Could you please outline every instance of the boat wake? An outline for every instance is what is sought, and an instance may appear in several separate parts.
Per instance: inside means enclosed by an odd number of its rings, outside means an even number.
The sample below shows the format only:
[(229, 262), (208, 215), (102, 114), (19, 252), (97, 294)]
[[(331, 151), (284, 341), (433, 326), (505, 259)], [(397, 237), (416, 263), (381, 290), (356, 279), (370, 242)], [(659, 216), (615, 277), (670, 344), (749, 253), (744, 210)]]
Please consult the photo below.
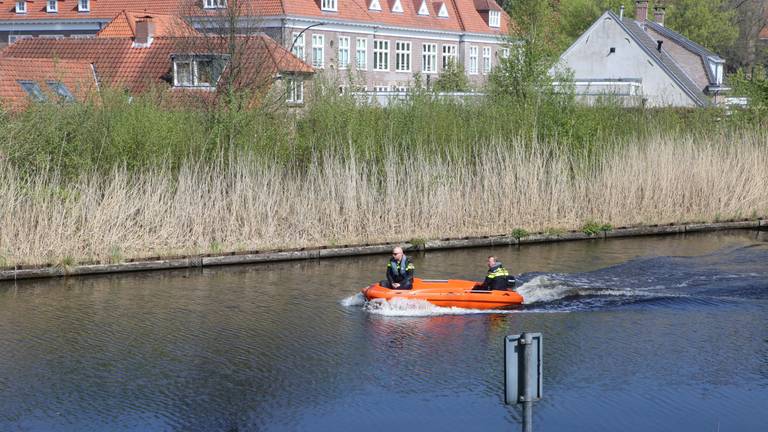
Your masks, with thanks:
[(640, 258), (590, 272), (576, 273), (526, 273), (518, 276), (519, 286), (515, 289), (524, 299), (523, 307), (511, 310), (477, 310), (439, 307), (425, 301), (409, 299), (395, 299), (390, 302), (382, 300), (366, 302), (361, 293), (342, 300), (343, 306), (361, 306), (369, 313), (387, 316), (433, 316), (437, 315), (562, 312), (569, 312), (627, 307), (685, 307), (690, 304), (705, 305), (720, 305), (746, 301), (768, 301), (768, 247), (756, 245), (718, 251), (708, 255), (689, 257), (672, 257), (668, 256)]

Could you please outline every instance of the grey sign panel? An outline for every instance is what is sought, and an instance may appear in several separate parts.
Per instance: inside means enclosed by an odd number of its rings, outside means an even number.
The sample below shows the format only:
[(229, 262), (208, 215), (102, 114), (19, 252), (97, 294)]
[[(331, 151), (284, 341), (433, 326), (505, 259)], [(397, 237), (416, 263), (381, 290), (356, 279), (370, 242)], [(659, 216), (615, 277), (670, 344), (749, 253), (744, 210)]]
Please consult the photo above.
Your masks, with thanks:
[(510, 404), (537, 401), (542, 398), (542, 333), (525, 333), (521, 335), (509, 335), (505, 337), (505, 403)]

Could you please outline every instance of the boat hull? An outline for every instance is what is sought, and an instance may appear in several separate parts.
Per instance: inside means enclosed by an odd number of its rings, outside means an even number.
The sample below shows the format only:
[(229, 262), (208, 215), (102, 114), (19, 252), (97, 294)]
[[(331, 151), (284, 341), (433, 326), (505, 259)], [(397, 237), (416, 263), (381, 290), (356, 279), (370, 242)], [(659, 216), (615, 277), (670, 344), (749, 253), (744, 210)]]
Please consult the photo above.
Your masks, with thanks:
[(520, 306), (523, 302), (523, 297), (515, 291), (473, 291), (472, 289), (477, 283), (473, 281), (461, 280), (426, 280), (414, 277), (413, 290), (399, 290), (382, 287), (379, 283), (373, 284), (363, 289), (362, 293), (367, 300), (384, 299), (388, 301), (396, 298), (424, 300), (437, 306), (446, 307), (453, 307), (471, 309), (508, 309)]

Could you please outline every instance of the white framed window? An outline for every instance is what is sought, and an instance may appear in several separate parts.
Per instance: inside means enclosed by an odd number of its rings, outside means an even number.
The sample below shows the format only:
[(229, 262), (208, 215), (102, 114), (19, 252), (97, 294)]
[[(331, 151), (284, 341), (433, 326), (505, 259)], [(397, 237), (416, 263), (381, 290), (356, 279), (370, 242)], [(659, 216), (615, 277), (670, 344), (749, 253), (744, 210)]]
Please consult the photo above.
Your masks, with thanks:
[(326, 11), (337, 11), (338, 7), (337, 0), (321, 0), (321, 10)]
[(38, 37), (42, 39), (63, 39), (65, 36), (61, 34), (42, 34), (38, 36)]
[(12, 44), (19, 40), (24, 39), (30, 38), (34, 37), (31, 35), (9, 35), (8, 39), (8, 43), (11, 44)]
[(489, 27), (496, 27), (496, 28), (500, 27), (500, 15), (501, 15), (499, 11), (489, 11)]
[(78, 11), (81, 12), (89, 12), (90, 10), (90, 0), (78, 0)]
[(396, 46), (396, 71), (401, 72), (411, 72), (411, 42), (401, 41), (396, 41), (395, 48)]
[(22, 14), (27, 13), (27, 9), (26, 0), (20, 0), (16, 2), (15, 11), (18, 14)]
[(456, 62), (457, 58), (457, 45), (442, 45), (442, 69), (446, 69), (451, 62)]
[(382, 9), (379, 0), (373, 0), (370, 2), (369, 9), (369, 10), (376, 11), (381, 11)]
[(403, 8), (400, 0), (395, 0), (394, 4), (392, 7), (392, 12), (401, 13), (403, 12)]
[(483, 47), (482, 51), (483, 59), (483, 70), (482, 68), (483, 74), (488, 74), (491, 70), (491, 48), (489, 47)]
[(367, 39), (363, 38), (356, 38), (356, 68), (359, 70), (367, 70)]
[(425, 16), (429, 16), (429, 10), (427, 6), (426, 0), (422, 0), (420, 7), (418, 11), (418, 15)]
[(91, 39), (97, 37), (93, 34), (72, 34), (68, 37), (75, 39)]
[(422, 72), (427, 73), (437, 73), (437, 45), (426, 43), (422, 45)]
[(54, 13), (58, 12), (58, 0), (47, 0), (46, 5), (46, 12), (50, 13)]
[(291, 77), (286, 80), (286, 101), (289, 103), (303, 103), (304, 89), (304, 84), (303, 80), (297, 77)]
[(173, 59), (174, 87), (197, 87), (214, 88), (223, 70), (224, 64), (221, 58), (217, 58), (213, 56), (203, 56), (199, 57), (189, 56), (183, 56)]
[(383, 92), (388, 92), (390, 91), (390, 87), (385, 85), (386, 86), (374, 86), (374, 92), (378, 93)]
[(438, 17), (443, 18), (447, 18), (449, 17), (448, 12), (448, 10), (445, 3), (443, 1), (441, 4), (440, 2), (440, 7), (438, 13)]
[(350, 63), (350, 38), (341, 36), (338, 39), (338, 65), (339, 69), (347, 69)]
[(225, 0), (204, 0), (203, 5), (205, 9), (222, 9), (227, 7), (227, 1)]
[(318, 68), (324, 68), (324, 35), (318, 34), (313, 34), (312, 37), (312, 66)]
[(478, 46), (469, 46), (469, 74), (478, 74)]
[(505, 59), (510, 57), (510, 49), (506, 47), (505, 47), (501, 49), (500, 53), (500, 57)]
[(303, 61), (305, 60), (305, 35), (302, 33), (298, 33), (294, 32), (292, 35), (292, 52), (295, 56)]
[(373, 68), (374, 70), (383, 71), (389, 71), (389, 40), (373, 40), (373, 53), (374, 57)]

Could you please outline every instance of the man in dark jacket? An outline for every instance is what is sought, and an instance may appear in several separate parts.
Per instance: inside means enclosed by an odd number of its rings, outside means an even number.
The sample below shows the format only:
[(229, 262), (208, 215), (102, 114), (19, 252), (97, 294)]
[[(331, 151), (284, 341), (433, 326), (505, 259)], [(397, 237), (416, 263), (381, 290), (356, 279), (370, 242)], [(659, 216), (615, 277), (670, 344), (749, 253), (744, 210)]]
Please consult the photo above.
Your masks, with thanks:
[(488, 272), (483, 283), (475, 285), (474, 290), (507, 290), (508, 284), (507, 280), (510, 278), (509, 273), (503, 266), (501, 262), (497, 262), (495, 256), (488, 256)]
[(382, 286), (394, 289), (407, 290), (412, 288), (413, 280), (413, 276), (415, 268), (408, 258), (408, 257), (404, 255), (401, 247), (394, 247), (392, 254), (392, 258), (388, 261), (386, 276), (387, 274), (387, 282), (382, 282)]

